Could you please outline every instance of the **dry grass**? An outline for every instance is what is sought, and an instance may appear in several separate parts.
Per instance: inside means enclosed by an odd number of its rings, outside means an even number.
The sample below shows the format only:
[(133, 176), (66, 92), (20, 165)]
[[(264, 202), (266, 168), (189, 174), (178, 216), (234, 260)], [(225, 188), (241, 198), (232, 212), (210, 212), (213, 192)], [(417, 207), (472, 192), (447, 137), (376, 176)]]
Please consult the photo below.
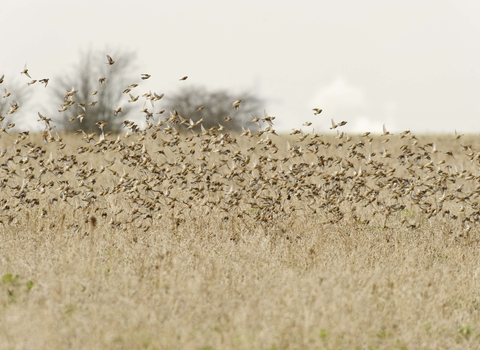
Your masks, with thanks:
[[(252, 154), (250, 163), (237, 162), (238, 168), (254, 170), (243, 174), (245, 182), (223, 177), (215, 168), (196, 182), (195, 172), (221, 162), (222, 155), (209, 152), (206, 161), (197, 160), (199, 152), (178, 161), (186, 144), (165, 148), (167, 155), (153, 153), (160, 148), (158, 140), (141, 142), (128, 156), (126, 164), (118, 164), (122, 153), (115, 149), (96, 154), (77, 152), (80, 146), (99, 148), (71, 136), (42, 145), (34, 135), (12, 147), (13, 138), (3, 137), (6, 163), (2, 177), (8, 184), (3, 187), (0, 235), (0, 349), (53, 349), (58, 348), (111, 349), (400, 349), (453, 349), (480, 348), (479, 232), (475, 212), (477, 166), (467, 156), (476, 146), (474, 139), (458, 141), (450, 138), (421, 138), (420, 147), (431, 139), (442, 152), (429, 154), (436, 163), (444, 159), (445, 174), (423, 168), (428, 158), (412, 161), (418, 180), (396, 159), (403, 144), (412, 145), (412, 140), (391, 141), (392, 158), (380, 158), (375, 170), (361, 158), (348, 158), (347, 146), (363, 139), (358, 137), (335, 149), (336, 138), (322, 137), (333, 145), (320, 151), (326, 157), (342, 157), (340, 163), (330, 162), (311, 178), (291, 167), (288, 181), (280, 180), (273, 186), (248, 192), (258, 184), (250, 181), (269, 178), (292, 165), (305, 168), (316, 158), (310, 153), (297, 158), (285, 148), (286, 140), (271, 136), (281, 148), (276, 158), (292, 158), (276, 171), (270, 164), (258, 169), (263, 151), (246, 152), (259, 138), (248, 141), (238, 138), (241, 154)], [(395, 187), (387, 186), (391, 167), (396, 167), (396, 180), (410, 178), (417, 192), (394, 199)], [(38, 159), (30, 158), (31, 172), (21, 172), (27, 165), (20, 162), (30, 147), (22, 147), (28, 140), (46, 150)], [(326, 182), (351, 183), (362, 166), (365, 183), (349, 187), (345, 185), (334, 200), (322, 196), (335, 193)], [(347, 196), (359, 188), (375, 188), (375, 205), (364, 205), (371, 197), (359, 195), (359, 203)], [(282, 200), (272, 207), (254, 203), (273, 198), (269, 194), (278, 190)], [(319, 193), (307, 196), (309, 185), (317, 182), (325, 185)], [(378, 136), (365, 153), (384, 151)], [(142, 167), (141, 145), (146, 145), (151, 159)], [(240, 193), (239, 202), (229, 202), (229, 187)], [(98, 171), (114, 157), (118, 160), (111, 170)], [(157, 183), (149, 177), (167, 172), (167, 176)], [(63, 155), (76, 155), (78, 161), (56, 159)], [(437, 205), (443, 191), (447, 195), (442, 208)], [(422, 194), (422, 181), (434, 188)], [(72, 164), (72, 171), (57, 172), (67, 164)], [(149, 184), (160, 191), (151, 193), (144, 187)], [(474, 145), (468, 152), (460, 146), (470, 143)], [(346, 166), (346, 174), (331, 176)], [(67, 180), (72, 191), (60, 188)], [(415, 155), (426, 155), (413, 146)], [(456, 158), (444, 155), (450, 149)], [(313, 195), (317, 204), (307, 204)], [(390, 209), (401, 202), (404, 208)], [(40, 177), (42, 167), (49, 169)], [(100, 195), (108, 187), (115, 189)], [(152, 201), (155, 206), (144, 209)]]
[[(13, 115), (20, 106), (12, 101), (7, 115), (0, 118), (0, 349), (353, 349), (455, 349), (480, 348), (479, 244), (480, 240), (480, 152), (477, 138), (459, 135), (414, 137), (409, 131), (398, 135), (362, 136), (306, 134), (298, 128), (288, 136), (278, 136), (273, 128), (274, 116), (252, 119), (258, 131), (232, 135), (221, 124), (206, 131), (201, 120), (187, 121), (173, 111), (167, 118), (158, 113), (161, 96), (147, 92), (140, 104), (148, 125), (144, 130), (133, 122), (123, 121), (126, 133), (117, 136), (103, 134), (104, 122), (98, 122), (99, 133), (57, 134), (50, 119), (39, 114), (44, 133), (14, 132)], [(87, 118), (96, 112), (92, 101), (78, 101), (74, 88), (66, 93), (61, 111), (78, 106), (89, 112), (70, 119)], [(233, 117), (241, 102), (233, 102)], [(341, 131), (344, 122), (331, 126)]]
[(2, 271), (17, 276), (12, 280), (5, 277), (1, 286), (0, 347), (6, 349), (64, 348), (113, 349), (219, 349), (394, 348), (406, 349), (417, 348), (477, 348), (480, 340), (479, 315), (480, 310), (478, 248), (478, 238), (459, 239), (434, 223), (429, 227), (413, 232), (404, 228), (386, 229), (337, 224), (330, 226), (320, 225), (317, 219), (298, 221), (293, 229), (269, 232), (261, 228), (252, 231), (228, 224), (212, 216), (196, 218), (175, 230), (157, 226), (145, 234), (129, 226), (123, 231), (102, 228), (92, 229), (87, 236), (75, 234), (60, 226), (38, 230), (38, 217), (3, 232), (0, 251)]

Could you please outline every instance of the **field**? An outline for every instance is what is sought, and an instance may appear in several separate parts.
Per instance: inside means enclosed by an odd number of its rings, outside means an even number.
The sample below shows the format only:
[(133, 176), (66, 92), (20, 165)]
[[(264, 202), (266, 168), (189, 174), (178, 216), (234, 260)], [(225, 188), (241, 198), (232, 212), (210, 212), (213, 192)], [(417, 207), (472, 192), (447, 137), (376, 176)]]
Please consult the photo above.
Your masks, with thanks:
[[(262, 122), (261, 128), (236, 134), (203, 127), (201, 120), (193, 123), (172, 112), (170, 116), (155, 119), (144, 130), (132, 122), (124, 122), (125, 132), (118, 135), (104, 134), (102, 122), (97, 133), (55, 133), (50, 119), (40, 115), (44, 133), (15, 132), (2, 127), (0, 146), (0, 349), (8, 349), (336, 349), (463, 349), (480, 347), (479, 225), (480, 161), (478, 137), (466, 135), (416, 136), (409, 131), (392, 135), (386, 129), (382, 135), (351, 135), (329, 131), (320, 135), (298, 129), (280, 137), (274, 130), (273, 117), (267, 114), (252, 123)], [(332, 124), (333, 129), (341, 130), (343, 126)]]

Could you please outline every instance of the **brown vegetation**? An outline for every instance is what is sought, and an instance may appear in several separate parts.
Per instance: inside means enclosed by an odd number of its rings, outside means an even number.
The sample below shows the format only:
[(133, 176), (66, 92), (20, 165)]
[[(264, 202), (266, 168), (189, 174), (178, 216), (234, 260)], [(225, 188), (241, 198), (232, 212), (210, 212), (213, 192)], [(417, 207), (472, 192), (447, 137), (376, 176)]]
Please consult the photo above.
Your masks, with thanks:
[[(1, 120), (0, 197), (0, 348), (178, 349), (441, 348), (475, 348), (480, 341), (478, 284), (480, 156), (477, 138), (461, 135), (416, 137), (409, 132), (393, 135), (385, 129), (382, 136), (350, 136), (340, 131), (345, 122), (331, 123), (338, 135), (319, 135), (294, 129), (290, 136), (278, 136), (274, 129), (274, 117), (267, 114), (251, 122), (261, 128), (235, 135), (224, 132), (222, 126), (205, 128), (202, 121), (190, 122), (174, 111), (168, 116), (150, 116), (145, 127), (123, 120), (124, 133), (117, 136), (103, 131), (104, 123), (98, 123), (98, 132), (71, 134), (56, 133), (49, 118), (40, 115), (39, 121), (45, 128), (42, 134), (14, 133), (6, 127), (7, 119)], [(64, 100), (75, 106), (75, 93)]]

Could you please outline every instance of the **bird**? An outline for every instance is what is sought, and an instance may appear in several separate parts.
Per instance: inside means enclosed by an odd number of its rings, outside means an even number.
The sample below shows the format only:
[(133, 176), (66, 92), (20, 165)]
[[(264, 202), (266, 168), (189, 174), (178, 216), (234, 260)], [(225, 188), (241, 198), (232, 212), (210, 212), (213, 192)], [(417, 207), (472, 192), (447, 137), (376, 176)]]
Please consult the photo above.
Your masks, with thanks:
[(106, 79), (105, 77), (101, 77), (100, 79), (99, 77), (99, 84), (102, 85), (105, 83)]
[(259, 120), (260, 122), (260, 118), (252, 114), (252, 118), (251, 122), (256, 123), (259, 127), (260, 125)]
[(183, 81), (189, 78), (187, 77), (189, 76), (185, 76), (183, 77), (178, 80)]
[(37, 112), (40, 119), (37, 121), (43, 121), (47, 122), (47, 123), (51, 121), (51, 118), (47, 118), (44, 116), (39, 112)]
[(141, 74), (141, 79), (144, 80), (148, 79), (152, 76), (149, 74)]
[(108, 62), (109, 65), (112, 65), (116, 62), (108, 55), (106, 55)]
[(114, 113), (115, 117), (118, 113), (122, 112), (123, 114), (122, 107), (117, 107), (114, 111)]
[(331, 129), (336, 129), (339, 125), (334, 122), (333, 118), (332, 117), (331, 122), (332, 127), (329, 129), (333, 130)]
[(136, 102), (139, 98), (139, 96), (135, 97), (131, 94), (129, 92), (130, 100), (127, 101), (130, 102)]
[(4, 79), (4, 75), (3, 74), (0, 78), (0, 84), (3, 83)]
[(203, 110), (204, 108), (204, 106), (202, 105), (198, 107), (197, 112), (199, 112)]
[(241, 102), (243, 101), (240, 99), (238, 99), (234, 101), (232, 105), (232, 107), (234, 110), (238, 110)]
[(67, 110), (67, 106), (66, 105), (62, 105), (60, 110), (57, 111), (61, 113), (66, 111)]
[(465, 135), (463, 134), (458, 134), (456, 130), (455, 131), (455, 140), (456, 140), (462, 137), (463, 136)]
[(319, 108), (313, 108), (314, 114), (317, 115), (321, 113), (322, 113), (323, 110)]
[(49, 78), (43, 78), (45, 79), (40, 79), (39, 82), (44, 84), (46, 88), (49, 82)]
[(383, 126), (383, 132), (382, 136), (385, 136), (390, 134), (389, 130), (388, 132), (384, 123)]
[(96, 122), (95, 125), (98, 126), (103, 132), (103, 128), (107, 125), (107, 123), (103, 121), (98, 121), (100, 122)]
[(27, 63), (26, 63), (24, 67), (23, 71), (19, 72), (22, 74), (24, 74), (31, 79), (31, 77), (28, 72)]

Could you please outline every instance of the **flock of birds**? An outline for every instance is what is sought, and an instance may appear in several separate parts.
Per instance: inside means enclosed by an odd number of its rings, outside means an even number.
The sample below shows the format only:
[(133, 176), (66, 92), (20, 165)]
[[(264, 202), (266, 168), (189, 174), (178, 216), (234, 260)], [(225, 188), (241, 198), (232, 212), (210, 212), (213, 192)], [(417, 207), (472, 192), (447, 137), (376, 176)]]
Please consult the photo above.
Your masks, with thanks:
[[(444, 143), (449, 149), (439, 150), (434, 142), (423, 142), (409, 131), (393, 136), (384, 125), (382, 134), (375, 136), (367, 132), (362, 135), (351, 136), (339, 130), (348, 122), (330, 123), (337, 135), (322, 135), (295, 129), (288, 135), (278, 135), (274, 129), (274, 117), (265, 112), (263, 117), (252, 116), (251, 127), (247, 125), (237, 134), (225, 132), (223, 125), (206, 129), (203, 125), (203, 118), (196, 121), (187, 120), (174, 110), (167, 116), (157, 116), (144, 108), (146, 128), (128, 120), (123, 121), (124, 133), (116, 135), (104, 132), (105, 122), (98, 122), (98, 133), (89, 133), (79, 130), (75, 139), (64, 140), (53, 128), (54, 121), (38, 112), (39, 120), (44, 129), (41, 139), (28, 131), (14, 133), (4, 120), (17, 112), (18, 104), (11, 102), (10, 111), (0, 117), (0, 130), (6, 149), (0, 150), (0, 224), (5, 225), (20, 225), (27, 215), (55, 218), (71, 209), (73, 214), (63, 218), (66, 226), (77, 232), (92, 226), (127, 230), (132, 225), (146, 232), (153, 227), (163, 227), (166, 219), (174, 227), (188, 223), (201, 216), (211, 215), (225, 222), (242, 222), (250, 228), (260, 225), (269, 228), (281, 223), (292, 224), (298, 219), (307, 220), (314, 218), (324, 224), (346, 223), (356, 225), (374, 225), (384, 227), (397, 223), (414, 230), (434, 219), (448, 221), (468, 232), (480, 222), (480, 206), (478, 200), (480, 192), (480, 154), (472, 144), (463, 144), (462, 135), (456, 134)], [(74, 105), (84, 106), (86, 101), (77, 101), (75, 88), (66, 92), (60, 112)], [(152, 103), (161, 99), (162, 95), (148, 93), (143, 96)], [(233, 111), (240, 109), (242, 100), (238, 99), (231, 104)], [(31, 79), (27, 66), (20, 72)], [(315, 107), (313, 115), (320, 115), (323, 110)], [(107, 63), (112, 66), (116, 62), (107, 55)], [(112, 106), (112, 115), (122, 111)], [(129, 92), (139, 84), (133, 84), (127, 88)], [(140, 79), (149, 79), (150, 75), (142, 74)], [(234, 118), (225, 116), (225, 124)], [(47, 86), (49, 78), (41, 81)]]

